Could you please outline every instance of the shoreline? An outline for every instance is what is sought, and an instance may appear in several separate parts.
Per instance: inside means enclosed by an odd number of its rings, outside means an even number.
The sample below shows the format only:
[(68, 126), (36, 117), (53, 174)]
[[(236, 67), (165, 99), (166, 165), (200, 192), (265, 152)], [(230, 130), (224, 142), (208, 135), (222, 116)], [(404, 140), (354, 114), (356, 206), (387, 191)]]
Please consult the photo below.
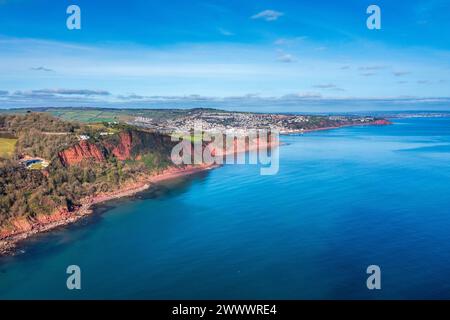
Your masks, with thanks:
[(149, 189), (152, 185), (171, 180), (186, 177), (194, 174), (211, 170), (220, 166), (218, 165), (200, 165), (184, 168), (170, 168), (158, 174), (145, 177), (141, 177), (137, 182), (129, 183), (119, 190), (88, 197), (81, 200), (81, 206), (71, 212), (63, 210), (57, 210), (49, 216), (43, 217), (37, 217), (35, 221), (28, 223), (29, 230), (15, 232), (10, 235), (4, 236), (0, 239), (0, 256), (13, 254), (18, 243), (34, 235), (47, 232), (57, 228), (71, 224), (93, 213), (93, 206), (98, 204), (113, 200), (132, 196)]
[(316, 132), (332, 130), (337, 129), (350, 127), (371, 126), (381, 126), (390, 125), (394, 124), (391, 121), (387, 120), (377, 120), (376, 122), (368, 123), (363, 123), (347, 124), (335, 127), (324, 127), (312, 129), (300, 130), (290, 131), (286, 131), (280, 132), (280, 135), (288, 135), (299, 134)]

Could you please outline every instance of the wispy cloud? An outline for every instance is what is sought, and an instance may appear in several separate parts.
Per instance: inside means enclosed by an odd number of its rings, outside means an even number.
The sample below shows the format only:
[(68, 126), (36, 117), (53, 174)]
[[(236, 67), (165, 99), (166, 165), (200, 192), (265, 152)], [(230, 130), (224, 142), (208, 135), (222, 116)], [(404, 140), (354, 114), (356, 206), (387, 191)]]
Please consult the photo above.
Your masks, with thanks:
[(108, 96), (112, 94), (108, 91), (102, 90), (76, 89), (37, 89), (39, 90), (23, 91), (16, 91), (13, 95), (20, 96), (36, 96), (40, 95), (44, 96), (61, 95), (67, 95), (96, 96)]
[[(10, 92), (9, 97), (16, 90), (28, 90), (32, 88), (66, 88), (71, 90), (56, 89), (25, 93), (36, 96), (42, 106), (57, 105), (54, 101), (58, 95), (58, 101), (74, 100), (78, 106), (88, 99), (113, 101), (143, 105), (149, 95), (188, 95), (192, 93), (215, 96), (238, 96), (250, 92), (258, 92), (264, 88), (264, 94), (281, 96), (301, 89), (315, 91), (343, 99), (344, 95), (338, 88), (315, 88), (311, 86), (334, 84), (345, 89), (345, 95), (358, 97), (387, 96), (392, 95), (445, 96), (449, 91), (448, 83), (438, 81), (447, 79), (449, 64), (448, 56), (441, 52), (422, 51), (420, 64), (414, 53), (385, 50), (381, 54), (357, 55), (352, 57), (351, 52), (330, 50), (319, 55), (313, 50), (319, 44), (308, 40), (298, 46), (274, 46), (273, 39), (268, 43), (253, 45), (227, 42), (208, 44), (186, 44), (157, 48), (128, 44), (105, 44), (94, 46), (75, 46), (69, 43), (24, 39), (0, 38), (0, 46), (5, 45), (9, 50), (0, 50), (0, 88)], [(50, 73), (24, 70), (23, 61), (30, 61), (26, 68), (41, 66), (54, 69), (58, 73)], [(393, 72), (409, 71), (420, 78), (394, 77)], [(429, 85), (419, 84), (415, 82), (422, 79), (431, 81)], [(397, 84), (396, 80), (410, 80), (408, 85)], [(34, 100), (29, 99), (26, 104), (36, 105)], [(45, 94), (52, 97), (44, 101)], [(6, 98), (3, 94), (1, 108)], [(26, 99), (17, 95), (16, 99)], [(346, 72), (340, 70), (352, 69)], [(84, 89), (89, 91), (74, 90)]]
[(341, 88), (334, 84), (330, 83), (326, 84), (321, 84), (313, 85), (313, 88), (320, 89), (324, 89), (336, 91), (345, 91), (345, 90)]
[(134, 100), (142, 100), (147, 98), (147, 97), (140, 95), (134, 94), (130, 94), (128, 95), (118, 95), (117, 97), (118, 99), (127, 101)]
[(322, 94), (315, 92), (300, 92), (302, 93), (291, 94), (285, 95), (279, 98), (279, 100), (289, 101), (290, 100), (304, 100), (315, 99), (319, 99), (323, 98)]
[(292, 63), (297, 61), (293, 55), (286, 53), (280, 53), (277, 58), (277, 61), (285, 63)]
[(262, 19), (266, 21), (275, 21), (279, 18), (284, 15), (284, 13), (272, 10), (265, 10), (263, 11), (258, 13), (252, 16), (251, 19)]
[(327, 89), (328, 89), (336, 88), (336, 85), (334, 84), (316, 84), (318, 85), (313, 85), (314, 88)]
[(366, 73), (361, 73), (361, 76), (368, 77), (370, 77), (376, 75), (376, 73), (372, 72), (364, 72)]
[(411, 74), (411, 72), (407, 71), (394, 71), (393, 74), (394, 76), (399, 77)]
[(53, 72), (55, 71), (53, 70), (52, 69), (41, 66), (37, 67), (33, 67), (29, 69), (31, 70), (36, 71)]
[(224, 36), (231, 37), (229, 36), (233, 36), (236, 35), (232, 32), (228, 30), (221, 28), (218, 29), (221, 35), (222, 34)]
[(307, 37), (305, 36), (298, 36), (300, 37), (288, 38), (281, 38), (277, 39), (274, 41), (274, 45), (281, 46), (290, 46), (300, 42), (307, 39)]
[(372, 66), (362, 66), (358, 68), (358, 70), (363, 71), (370, 71), (386, 69), (387, 67), (388, 66), (379, 65), (376, 65)]
[[(450, 97), (431, 96), (427, 97), (416, 97), (412, 96), (361, 98), (351, 96), (342, 98), (325, 96), (317, 92), (304, 92), (287, 94), (280, 96), (261, 96), (257, 94), (249, 94), (240, 96), (218, 97), (198, 95), (172, 96), (140, 96), (131, 94), (120, 99), (120, 96), (100, 97), (45, 94), (36, 94), (32, 91), (24, 92), (24, 95), (12, 94), (0, 97), (3, 107), (24, 107), (28, 108), (53, 106), (58, 107), (99, 107), (122, 108), (184, 108), (208, 107), (229, 110), (276, 112), (284, 111), (331, 112), (352, 112), (382, 110), (423, 110), (427, 108), (433, 108), (433, 110), (449, 110)], [(33, 90), (38, 93), (43, 90)]]

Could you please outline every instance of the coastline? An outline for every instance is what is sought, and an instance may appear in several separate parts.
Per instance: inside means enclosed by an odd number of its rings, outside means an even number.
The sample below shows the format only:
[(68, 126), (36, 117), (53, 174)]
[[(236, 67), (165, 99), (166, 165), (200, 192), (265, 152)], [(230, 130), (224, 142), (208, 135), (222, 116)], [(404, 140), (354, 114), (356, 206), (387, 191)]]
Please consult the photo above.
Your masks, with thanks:
[(32, 222), (21, 219), (17, 221), (17, 225), (18, 229), (23, 228), (23, 231), (14, 231), (8, 235), (0, 235), (0, 256), (3, 255), (13, 254), (16, 247), (17, 243), (34, 235), (52, 230), (56, 228), (71, 224), (93, 213), (92, 206), (112, 200), (132, 196), (148, 189), (153, 185), (158, 183), (188, 176), (216, 168), (220, 165), (199, 165), (197, 166), (190, 166), (183, 168), (169, 168), (159, 174), (142, 177), (136, 182), (128, 183), (119, 190), (103, 193), (85, 198), (81, 200), (81, 206), (71, 212), (58, 209), (54, 213), (47, 216), (39, 216)]
[(297, 130), (282, 132), (279, 133), (282, 135), (301, 134), (314, 132), (325, 131), (343, 128), (350, 127), (371, 126), (381, 126), (390, 125), (394, 124), (391, 121), (387, 120), (377, 120), (377, 121), (370, 123), (361, 123), (347, 124), (335, 127), (324, 127), (311, 129), (301, 130)]
[[(149, 189), (152, 185), (169, 180), (185, 177), (193, 174), (214, 169), (222, 165), (216, 164), (203, 164), (194, 166), (191, 165), (183, 168), (172, 167), (163, 171), (162, 173), (138, 177), (134, 182), (127, 183), (118, 190), (86, 197), (80, 201), (81, 205), (73, 211), (62, 210), (58, 209), (50, 215), (43, 215), (36, 217), (32, 222), (24, 218), (13, 221), (14, 228), (11, 232), (0, 229), (0, 256), (13, 254), (16, 248), (17, 243), (34, 235), (50, 231), (56, 228), (71, 224), (93, 213), (92, 206), (100, 203), (131, 196)], [(387, 121), (368, 124), (366, 123), (345, 125), (337, 127), (327, 127), (293, 132), (279, 133), (283, 135), (298, 134), (337, 129), (345, 127), (358, 126), (388, 125), (393, 123)], [(279, 141), (276, 143), (272, 142), (262, 144), (259, 140), (256, 145), (246, 146), (245, 152), (254, 151), (261, 147), (278, 147), (282, 145)], [(220, 154), (225, 156), (231, 153), (237, 153), (233, 150), (226, 150)]]

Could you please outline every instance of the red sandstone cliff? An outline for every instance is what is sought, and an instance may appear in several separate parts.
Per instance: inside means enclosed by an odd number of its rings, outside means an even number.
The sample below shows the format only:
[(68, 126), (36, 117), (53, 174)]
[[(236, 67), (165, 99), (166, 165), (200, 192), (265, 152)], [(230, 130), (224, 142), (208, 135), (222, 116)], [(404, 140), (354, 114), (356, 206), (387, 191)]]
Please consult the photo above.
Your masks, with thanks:
[(92, 160), (97, 162), (101, 162), (105, 160), (105, 155), (101, 148), (94, 144), (84, 140), (77, 144), (65, 150), (58, 153), (59, 158), (64, 165), (72, 165), (81, 163), (84, 160)]
[(85, 160), (99, 162), (105, 161), (108, 154), (112, 154), (119, 160), (126, 160), (132, 158), (132, 149), (133, 137), (131, 132), (125, 131), (120, 133), (118, 141), (111, 142), (105, 142), (103, 147), (84, 140), (80, 142), (76, 145), (65, 150), (59, 153), (59, 157), (64, 166), (79, 164)]
[(393, 123), (388, 120), (384, 119), (379, 119), (381, 120), (376, 120), (373, 122), (371, 123), (374, 125), (390, 125)]
[(170, 137), (158, 134), (132, 130), (125, 130), (116, 135), (105, 139), (95, 144), (85, 140), (63, 151), (59, 152), (59, 157), (63, 165), (67, 166), (79, 164), (85, 161), (103, 162), (111, 155), (121, 161), (138, 158), (143, 154), (150, 152), (155, 152), (169, 156), (172, 148), (172, 144)]
[(224, 140), (225, 146), (218, 146), (213, 142), (206, 145), (205, 147), (208, 151), (207, 152), (213, 157), (223, 157), (229, 155), (236, 155), (240, 153), (245, 152), (263, 150), (270, 150), (275, 147), (279, 145), (279, 139), (273, 139), (270, 135), (264, 139), (257, 137), (250, 140), (249, 138), (242, 139), (240, 140), (236, 137), (233, 138), (232, 145), (229, 145), (229, 141)]
[(131, 158), (131, 155), (133, 139), (132, 133), (127, 131), (126, 131), (119, 133), (119, 143), (118, 145), (113, 147), (111, 152), (112, 152), (117, 159), (123, 161)]

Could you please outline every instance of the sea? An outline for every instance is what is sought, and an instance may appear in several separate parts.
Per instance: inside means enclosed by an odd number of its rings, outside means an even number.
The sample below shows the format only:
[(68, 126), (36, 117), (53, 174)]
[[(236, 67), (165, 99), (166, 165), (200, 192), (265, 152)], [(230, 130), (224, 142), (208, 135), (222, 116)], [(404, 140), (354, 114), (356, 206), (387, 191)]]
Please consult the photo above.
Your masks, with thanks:
[[(360, 126), (281, 137), (280, 167), (277, 175), (261, 175), (259, 165), (227, 165), (186, 178), (166, 182), (133, 197), (113, 201), (96, 207), (94, 214), (74, 224), (21, 242), (16, 255), (0, 258), (0, 299), (450, 299), (450, 118), (393, 118), (391, 126)], [(79, 266), (80, 289), (68, 290), (68, 266)], [(378, 266), (379, 289), (368, 289), (368, 266)]]

